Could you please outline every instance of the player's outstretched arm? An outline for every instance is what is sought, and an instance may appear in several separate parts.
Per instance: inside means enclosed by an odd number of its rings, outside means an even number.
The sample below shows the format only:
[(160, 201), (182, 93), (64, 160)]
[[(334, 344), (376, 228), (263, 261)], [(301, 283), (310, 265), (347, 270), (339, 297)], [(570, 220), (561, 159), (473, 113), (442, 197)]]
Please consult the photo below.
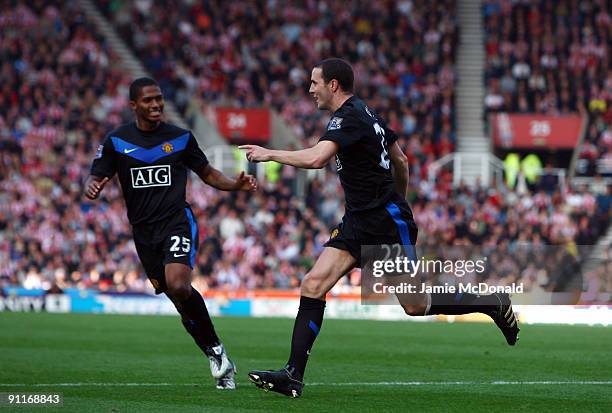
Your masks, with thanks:
[(274, 161), (300, 168), (311, 169), (319, 169), (325, 166), (329, 161), (338, 151), (338, 145), (330, 141), (321, 141), (314, 146), (310, 148), (295, 151), (273, 150), (254, 145), (241, 145), (238, 149), (245, 150), (247, 159), (252, 162), (259, 162)]
[(392, 170), (394, 181), (396, 191), (404, 197), (406, 197), (408, 188), (409, 176), (409, 170), (408, 159), (402, 151), (397, 142), (396, 142), (390, 147), (389, 154), (390, 160), (393, 166)]
[(217, 189), (227, 191), (235, 191), (239, 190), (246, 191), (257, 191), (257, 184), (256, 180), (252, 175), (248, 175), (243, 171), (234, 179), (228, 177), (209, 164), (196, 173), (200, 178), (207, 184)]
[(110, 179), (107, 177), (101, 177), (90, 175), (87, 179), (85, 184), (84, 193), (87, 198), (91, 200), (97, 199), (100, 193), (103, 189), (106, 184)]

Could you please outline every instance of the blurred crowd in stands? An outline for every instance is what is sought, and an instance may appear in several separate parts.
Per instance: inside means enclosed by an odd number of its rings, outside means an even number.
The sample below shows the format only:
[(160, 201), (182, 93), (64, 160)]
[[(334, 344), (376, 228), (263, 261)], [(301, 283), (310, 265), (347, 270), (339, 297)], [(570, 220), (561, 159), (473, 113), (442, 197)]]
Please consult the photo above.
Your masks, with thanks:
[(612, 19), (610, 2), (605, 0), (544, 0), (514, 1), (484, 0), (486, 62), (485, 71), (486, 86), (485, 109), (489, 112), (537, 113), (551, 115), (578, 113), (588, 117), (587, 131), (579, 153), (578, 174), (592, 176), (598, 173), (612, 173), (612, 71), (612, 57), (610, 47), (612, 43)]
[[(410, 202), (420, 229), (419, 243), (498, 244), (592, 244), (609, 225), (612, 188), (604, 185), (595, 191), (573, 187), (566, 192), (537, 186), (524, 192), (498, 188), (453, 188), (446, 176), (433, 185), (424, 179), (428, 162), (451, 150), (454, 142), (453, 53), (456, 37), (454, 1), (438, 1), (424, 13), (426, 2), (404, 1), (395, 3), (361, 2), (329, 6), (315, 1), (280, 6), (277, 2), (179, 2), (160, 13), (157, 2), (142, 0), (133, 2), (102, 1), (123, 34), (159, 80), (168, 96), (180, 105), (192, 92), (209, 101), (235, 105), (270, 105), (282, 112), (305, 140), (312, 142), (324, 126), (307, 93), (310, 66), (327, 53), (349, 56), (357, 68), (358, 93), (380, 111), (402, 135), (412, 170)], [(117, 179), (108, 184), (99, 202), (84, 201), (81, 190), (96, 148), (105, 133), (132, 116), (127, 108), (127, 79), (114, 64), (117, 59), (74, 2), (49, 3), (41, 0), (29, 2), (0, 1), (0, 260), (0, 285), (21, 285), (27, 288), (91, 288), (107, 291), (153, 292), (137, 259)], [(334, 166), (330, 166), (321, 176), (310, 183), (304, 200), (294, 196), (291, 170), (281, 174), (278, 182), (265, 182), (256, 194), (218, 192), (195, 179), (189, 183), (188, 198), (199, 221), (200, 247), (195, 268), (195, 286), (200, 289), (296, 288), (344, 211)], [(346, 285), (359, 285), (358, 271), (341, 281)], [(311, 16), (319, 25), (305, 25), (304, 16)]]
[(164, 90), (184, 109), (190, 96), (198, 96), (206, 102), (221, 106), (242, 107), (264, 106), (278, 110), (306, 147), (316, 143), (329, 118), (317, 111), (308, 92), (312, 67), (325, 57), (340, 56), (350, 61), (356, 72), (356, 93), (381, 115), (400, 136), (400, 144), (408, 153), (415, 168), (414, 173), (423, 174), (427, 166), (436, 159), (452, 151), (455, 146), (455, 53), (458, 39), (454, 0), (407, 0), (395, 2), (359, 1), (280, 1), (276, 0), (200, 1), (175, 0), (163, 2), (142, 1), (101, 0), (102, 8), (124, 38), (153, 75), (163, 81)]
[[(122, 114), (127, 114), (127, 87), (130, 81), (114, 64), (117, 58), (101, 38), (92, 31), (93, 24), (73, 2), (48, 2), (40, 0), (28, 2), (0, 1), (0, 144), (0, 276), (12, 282), (28, 284), (61, 277), (58, 273), (74, 266), (68, 265), (82, 259), (99, 261), (99, 257), (91, 243), (96, 241), (95, 235), (107, 225), (124, 228), (127, 223), (118, 200), (108, 207), (116, 212), (109, 221), (87, 213), (91, 206), (82, 203), (81, 184), (88, 171), (94, 149), (106, 132), (121, 122)], [(117, 247), (125, 249), (125, 241)]]

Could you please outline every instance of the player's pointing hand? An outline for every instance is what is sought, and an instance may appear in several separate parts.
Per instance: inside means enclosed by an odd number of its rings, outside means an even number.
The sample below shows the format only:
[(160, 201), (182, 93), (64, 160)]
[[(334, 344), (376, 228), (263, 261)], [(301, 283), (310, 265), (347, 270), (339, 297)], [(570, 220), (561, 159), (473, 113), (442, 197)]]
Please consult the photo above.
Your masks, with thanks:
[(253, 192), (257, 190), (257, 182), (254, 176), (245, 174), (243, 170), (236, 178), (236, 190), (248, 191)]
[(257, 145), (242, 145), (238, 148), (246, 151), (246, 155), (247, 159), (251, 162), (265, 162), (270, 160), (270, 150)]

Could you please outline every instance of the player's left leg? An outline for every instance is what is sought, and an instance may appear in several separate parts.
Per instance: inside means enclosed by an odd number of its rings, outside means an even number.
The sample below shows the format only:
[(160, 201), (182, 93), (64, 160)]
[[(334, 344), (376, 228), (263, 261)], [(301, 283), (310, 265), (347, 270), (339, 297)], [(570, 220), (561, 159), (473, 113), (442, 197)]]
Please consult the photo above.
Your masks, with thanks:
[(516, 344), (519, 332), (518, 321), (513, 311), (511, 301), (509, 295), (505, 293), (496, 293), (488, 295), (479, 295), (467, 293), (451, 293), (443, 294), (430, 294), (429, 305), (424, 315), (444, 314), (451, 315), (466, 314), (479, 312), (490, 316), (503, 334), (508, 344), (512, 346)]
[(312, 268), (302, 281), (300, 303), (293, 330), (290, 356), (285, 368), (277, 371), (267, 370), (257, 370), (249, 372), (249, 377), (257, 386), (266, 390), (272, 390), (293, 397), (300, 397), (303, 386), (302, 381), (310, 351), (322, 325), (325, 306), (325, 295), (347, 271), (355, 266), (356, 260), (348, 251), (326, 246)]
[[(448, 315), (457, 315), (475, 313), (482, 313), (490, 316), (501, 331), (509, 345), (515, 345), (518, 339), (519, 328), (517, 319), (513, 311), (509, 295), (499, 293), (488, 295), (479, 295), (467, 293), (405, 293), (396, 295), (400, 304), (407, 315), (416, 316), (421, 316), (441, 314)], [(410, 259), (415, 259), (416, 255), (414, 245), (403, 245)], [(392, 278), (392, 282), (401, 282), (406, 278), (410, 283), (411, 277), (398, 276)]]
[(518, 321), (513, 311), (511, 301), (509, 295), (504, 293), (498, 293), (487, 295), (480, 295), (465, 293), (437, 293), (433, 294), (421, 294), (419, 298), (411, 297), (409, 304), (403, 303), (403, 296), (397, 296), (400, 303), (407, 315), (415, 316), (438, 315), (436, 314), (451, 315), (457, 315), (475, 313), (482, 313), (491, 317), (497, 326), (502, 332), (506, 340), (509, 345), (515, 345), (518, 340), (518, 334), (520, 330), (518, 326)]
[[(423, 293), (421, 294), (410, 294), (410, 297), (398, 295), (399, 300), (406, 314), (414, 316), (433, 315), (437, 314), (456, 315), (474, 313), (483, 313), (489, 315), (500, 329), (509, 345), (514, 345), (518, 339), (519, 328), (508, 294), (479, 295), (467, 293), (439, 293), (429, 294)], [(396, 227), (397, 241), (401, 241), (406, 255), (410, 260), (417, 260), (416, 245), (418, 231), (411, 212), (407, 204), (403, 201), (396, 203), (390, 201), (385, 208), (388, 214), (381, 223), (380, 227)]]
[(166, 294), (174, 304), (181, 317), (184, 327), (193, 338), (196, 343), (209, 359), (211, 372), (217, 383), (217, 389), (235, 389), (234, 377), (235, 367), (232, 361), (228, 358), (223, 345), (217, 335), (204, 301), (200, 293), (191, 286), (191, 268), (185, 264), (177, 263), (169, 263), (164, 266), (167, 289)]
[[(501, 331), (509, 345), (515, 345), (518, 339), (519, 328), (517, 319), (513, 311), (510, 299), (508, 294), (498, 293), (487, 295), (479, 295), (467, 293), (406, 293), (396, 295), (400, 304), (407, 315), (416, 316), (421, 316), (441, 314), (448, 315), (457, 315), (475, 313), (482, 313), (490, 316)], [(415, 259), (416, 253), (413, 245), (404, 245), (407, 254)], [(411, 277), (395, 277), (394, 282), (399, 282), (406, 278), (410, 283)]]

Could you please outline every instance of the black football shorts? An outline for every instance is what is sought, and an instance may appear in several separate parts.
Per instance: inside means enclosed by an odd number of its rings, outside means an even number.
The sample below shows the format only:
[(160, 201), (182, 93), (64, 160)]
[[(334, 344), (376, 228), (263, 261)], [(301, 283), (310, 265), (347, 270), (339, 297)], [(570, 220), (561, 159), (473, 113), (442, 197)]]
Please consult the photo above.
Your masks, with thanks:
[(348, 213), (342, 218), (342, 222), (331, 231), (330, 238), (323, 246), (330, 247), (348, 251), (357, 261), (356, 267), (362, 267), (361, 256), (361, 247), (368, 245), (401, 245), (406, 256), (410, 259), (416, 259), (416, 251), (414, 247), (417, 239), (418, 230), (410, 208), (406, 202), (398, 196), (392, 199), (383, 207), (361, 212)]
[(148, 277), (155, 289), (157, 295), (167, 290), (164, 267), (169, 263), (179, 263), (194, 267), (196, 254), (198, 246), (198, 234), (197, 223), (190, 208), (185, 208), (167, 219), (150, 224), (137, 225), (133, 227), (133, 236), (138, 255)]

